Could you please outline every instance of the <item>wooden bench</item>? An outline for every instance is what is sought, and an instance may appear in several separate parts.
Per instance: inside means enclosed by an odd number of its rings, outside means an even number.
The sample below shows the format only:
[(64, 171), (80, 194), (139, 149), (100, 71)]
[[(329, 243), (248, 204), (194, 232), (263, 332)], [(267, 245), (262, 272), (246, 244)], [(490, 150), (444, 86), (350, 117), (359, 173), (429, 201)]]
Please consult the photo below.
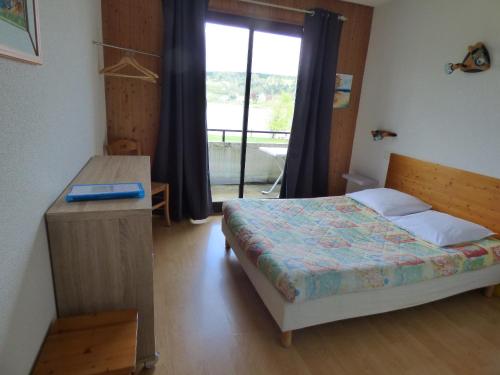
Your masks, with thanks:
[(58, 319), (52, 324), (33, 370), (34, 375), (57, 375), (61, 374), (84, 375), (96, 375), (100, 374), (127, 375), (133, 374), (135, 370), (137, 342), (137, 310), (126, 310), (124, 311), (106, 312), (102, 313)]

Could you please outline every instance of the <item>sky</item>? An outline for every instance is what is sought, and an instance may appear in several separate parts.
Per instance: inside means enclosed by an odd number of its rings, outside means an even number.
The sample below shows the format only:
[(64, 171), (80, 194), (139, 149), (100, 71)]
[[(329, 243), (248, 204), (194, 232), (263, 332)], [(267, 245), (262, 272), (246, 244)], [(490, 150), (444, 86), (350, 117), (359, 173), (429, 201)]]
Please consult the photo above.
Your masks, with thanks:
[[(206, 39), (207, 71), (246, 72), (247, 57), (249, 30), (244, 28), (207, 23), (206, 26)], [(254, 32), (254, 43), (252, 65), (252, 73), (259, 73), (283, 75), (291, 76), (297, 75), (300, 51), (301, 39), (296, 37), (260, 32)]]

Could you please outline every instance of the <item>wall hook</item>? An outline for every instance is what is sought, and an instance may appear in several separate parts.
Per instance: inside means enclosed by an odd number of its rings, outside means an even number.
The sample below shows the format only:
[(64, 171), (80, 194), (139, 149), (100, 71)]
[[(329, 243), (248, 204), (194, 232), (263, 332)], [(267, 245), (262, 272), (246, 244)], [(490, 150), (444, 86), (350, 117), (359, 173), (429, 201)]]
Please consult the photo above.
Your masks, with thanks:
[(375, 140), (376, 141), (384, 139), (386, 137), (395, 137), (398, 135), (395, 133), (390, 131), (384, 130), (372, 130), (371, 133), (374, 141)]

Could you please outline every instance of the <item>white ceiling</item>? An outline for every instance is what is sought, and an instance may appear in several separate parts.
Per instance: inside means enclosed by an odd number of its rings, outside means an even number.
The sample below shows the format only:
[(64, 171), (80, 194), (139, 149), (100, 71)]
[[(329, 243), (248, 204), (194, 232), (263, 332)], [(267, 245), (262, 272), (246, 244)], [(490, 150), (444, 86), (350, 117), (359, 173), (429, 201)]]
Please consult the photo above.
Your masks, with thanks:
[(375, 7), (381, 5), (390, 1), (393, 1), (391, 0), (344, 0), (348, 2), (361, 4), (370, 6)]

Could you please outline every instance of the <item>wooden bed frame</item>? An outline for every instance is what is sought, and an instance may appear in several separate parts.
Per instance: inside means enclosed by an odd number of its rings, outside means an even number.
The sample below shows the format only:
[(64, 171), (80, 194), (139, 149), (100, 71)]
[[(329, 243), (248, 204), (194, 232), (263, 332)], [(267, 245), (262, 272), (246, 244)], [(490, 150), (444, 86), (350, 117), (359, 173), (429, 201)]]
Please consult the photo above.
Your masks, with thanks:
[(447, 213), (463, 219), (477, 223), (486, 227), (496, 233), (500, 233), (500, 179), (495, 178), (420, 160), (396, 154), (391, 154), (385, 186), (410, 194), (432, 205), (435, 210)]
[[(232, 249), (264, 303), (282, 331), (281, 340), (283, 346), (288, 347), (292, 342), (292, 331), (304, 327), (351, 318), (396, 310), (434, 301), (467, 291), (485, 287), (485, 296), (492, 297), (496, 283), (500, 285), (500, 264), (478, 270), (403, 286), (343, 294), (297, 303), (288, 302), (257, 268), (249, 260), (240, 247), (223, 219), (222, 230), (226, 237), (226, 251)], [(500, 234), (500, 179), (493, 178), (400, 155), (391, 154), (385, 186), (413, 195), (432, 205), (434, 209), (468, 220), (478, 223)]]

